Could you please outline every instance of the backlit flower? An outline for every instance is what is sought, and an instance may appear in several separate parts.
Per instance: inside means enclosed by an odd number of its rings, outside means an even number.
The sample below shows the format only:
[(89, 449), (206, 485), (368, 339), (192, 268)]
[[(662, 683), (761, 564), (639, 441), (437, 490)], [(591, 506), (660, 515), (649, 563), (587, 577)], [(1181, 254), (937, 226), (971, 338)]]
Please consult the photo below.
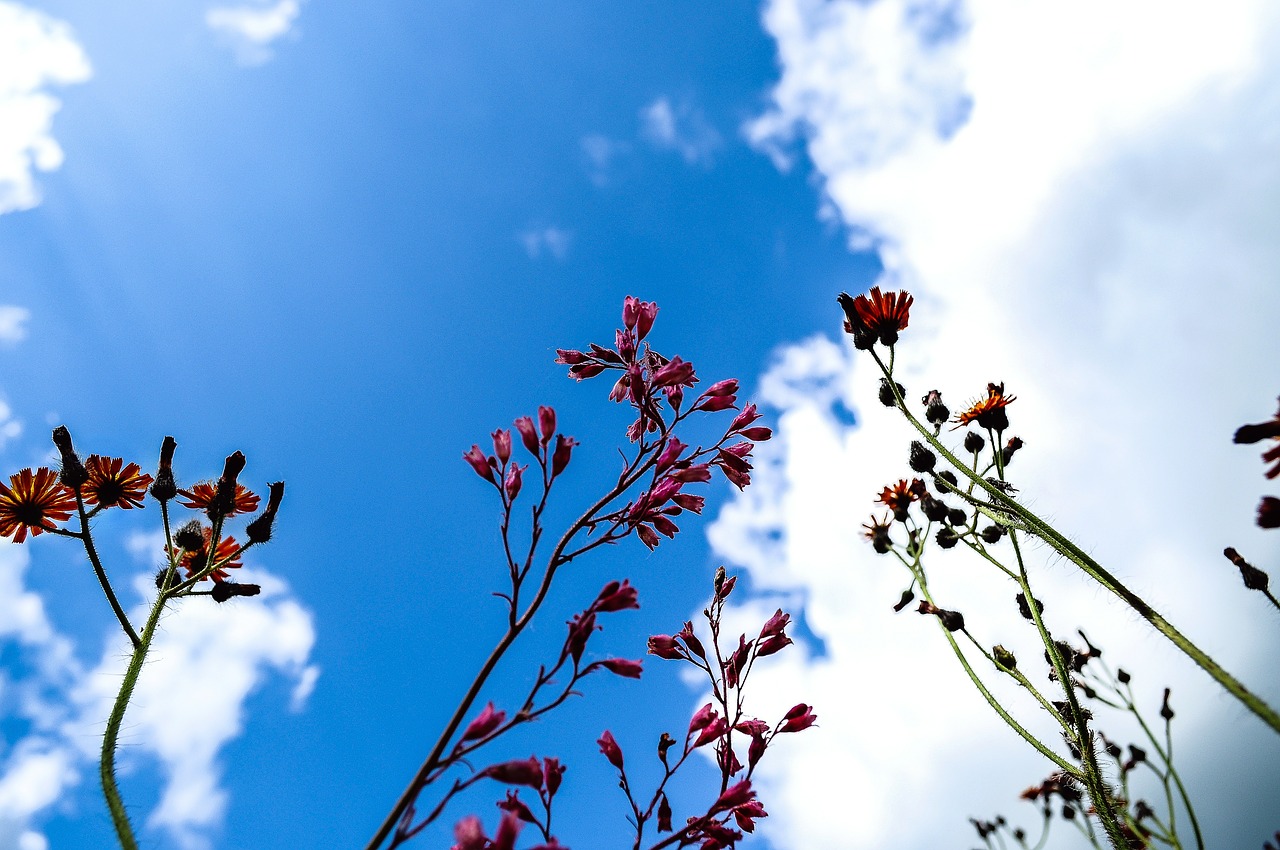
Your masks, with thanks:
[[(214, 555), (214, 563), (219, 565), (207, 578), (211, 578), (216, 582), (221, 582), (230, 576), (225, 570), (241, 568), (243, 564), (238, 560), (230, 560), (240, 547), (233, 536), (225, 536), (219, 540)], [(191, 578), (208, 566), (208, 548), (212, 535), (212, 528), (205, 527), (203, 531), (204, 544), (196, 550), (180, 550), (178, 566), (186, 571), (186, 578)]]
[(76, 508), (76, 501), (71, 491), (58, 482), (58, 474), (50, 469), (42, 467), (35, 470), (26, 468), (11, 476), (9, 486), (0, 483), (0, 536), (13, 538), (16, 543), (25, 542), (28, 531), (34, 537), (51, 528), (54, 523), (67, 520)]
[(979, 426), (997, 431), (1003, 431), (1009, 425), (1005, 407), (1017, 398), (1013, 395), (1004, 395), (1004, 382), (999, 384), (989, 383), (987, 389), (987, 397), (974, 402), (969, 409), (958, 414), (954, 420), (956, 429), (975, 421)]
[(81, 491), (87, 503), (100, 506), (104, 508), (117, 507), (128, 509), (142, 507), (147, 488), (153, 481), (152, 476), (142, 473), (138, 463), (124, 464), (123, 459), (90, 455), (85, 463), (88, 479)]
[[(205, 482), (194, 485), (190, 490), (180, 489), (176, 492), (185, 497), (190, 501), (181, 501), (182, 506), (209, 512), (215, 503), (217, 495), (217, 484), (213, 482)], [(237, 482), (233, 507), (227, 516), (255, 511), (259, 504), (259, 497)]]
[(851, 298), (844, 292), (838, 299), (846, 314), (845, 330), (854, 335), (859, 348), (869, 348), (871, 342), (877, 339), (887, 347), (896, 343), (899, 332), (908, 326), (909, 310), (914, 298), (907, 292), (894, 292), (882, 293), (877, 285), (866, 294)]
[(891, 509), (897, 521), (904, 521), (908, 513), (911, 503), (917, 499), (922, 491), (922, 482), (915, 478), (911, 483), (904, 479), (897, 483), (884, 488), (877, 500)]

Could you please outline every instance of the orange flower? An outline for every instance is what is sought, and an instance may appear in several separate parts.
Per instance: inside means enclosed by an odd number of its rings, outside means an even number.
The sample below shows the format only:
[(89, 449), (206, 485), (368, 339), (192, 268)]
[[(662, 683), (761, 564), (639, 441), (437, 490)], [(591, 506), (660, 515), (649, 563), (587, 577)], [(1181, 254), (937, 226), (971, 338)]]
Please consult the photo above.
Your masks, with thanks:
[(855, 336), (855, 343), (859, 349), (869, 349), (876, 339), (888, 347), (896, 343), (899, 332), (908, 326), (909, 310), (914, 298), (907, 292), (894, 292), (882, 293), (877, 285), (867, 294), (851, 298), (845, 292), (838, 298), (846, 314), (845, 330)]
[(910, 482), (904, 479), (895, 484), (885, 487), (877, 500), (890, 508), (895, 518), (899, 521), (905, 520), (912, 502), (916, 500), (926, 492), (924, 483), (919, 479), (914, 479)]
[(90, 455), (85, 463), (88, 479), (81, 491), (87, 503), (99, 505), (104, 508), (117, 507), (128, 509), (142, 507), (147, 488), (153, 481), (152, 476), (142, 473), (138, 463), (124, 464), (123, 459)]
[[(179, 567), (185, 570), (188, 579), (192, 577), (205, 568), (208, 563), (208, 546), (212, 536), (212, 528), (203, 527), (204, 545), (195, 551), (181, 550), (178, 562)], [(221, 538), (216, 548), (214, 558), (215, 563), (228, 559), (240, 548), (233, 536), (226, 536)], [(241, 568), (242, 563), (237, 560), (229, 560), (221, 565), (205, 578), (211, 578), (216, 582), (221, 582), (230, 576), (225, 570)]]
[(1017, 398), (1013, 395), (1004, 395), (1004, 382), (998, 384), (988, 382), (987, 397), (974, 402), (969, 409), (958, 414), (955, 419), (955, 429), (975, 421), (981, 427), (1003, 432), (1008, 426), (1008, 418), (1004, 408)]
[[(203, 482), (195, 485), (189, 490), (178, 489), (178, 493), (190, 500), (180, 502), (186, 507), (209, 512), (216, 499), (217, 491), (217, 484), (213, 482)], [(233, 507), (227, 516), (243, 513), (248, 513), (256, 510), (259, 504), (259, 497), (251, 491), (237, 483)]]
[(76, 502), (72, 491), (59, 483), (57, 473), (47, 468), (42, 467), (34, 471), (28, 467), (10, 477), (10, 486), (0, 483), (0, 536), (13, 538), (15, 543), (25, 542), (29, 530), (33, 538), (51, 528), (53, 523), (67, 520), (76, 509)]

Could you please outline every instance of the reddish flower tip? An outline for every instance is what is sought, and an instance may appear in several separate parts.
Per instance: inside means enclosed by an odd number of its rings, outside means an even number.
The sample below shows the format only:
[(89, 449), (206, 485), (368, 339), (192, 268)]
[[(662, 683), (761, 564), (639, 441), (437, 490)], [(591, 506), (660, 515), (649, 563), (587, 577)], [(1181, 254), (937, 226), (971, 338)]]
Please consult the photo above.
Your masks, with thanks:
[(58, 473), (44, 467), (33, 470), (26, 467), (10, 477), (9, 487), (0, 482), (0, 536), (11, 537), (16, 544), (26, 541), (28, 532), (34, 537), (50, 529), (55, 523), (67, 520), (76, 508), (76, 501), (71, 490), (58, 482)]

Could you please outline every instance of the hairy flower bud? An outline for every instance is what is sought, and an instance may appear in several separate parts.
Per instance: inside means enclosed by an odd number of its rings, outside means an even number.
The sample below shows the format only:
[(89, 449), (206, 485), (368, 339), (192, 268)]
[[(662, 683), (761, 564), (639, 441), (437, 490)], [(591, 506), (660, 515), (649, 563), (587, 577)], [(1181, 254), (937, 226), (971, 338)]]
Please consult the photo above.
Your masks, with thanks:
[(59, 478), (62, 484), (76, 491), (87, 482), (89, 476), (87, 471), (74, 450), (71, 436), (66, 426), (59, 426), (52, 431), (52, 439), (61, 456), (61, 470)]
[(972, 453), (980, 453), (985, 446), (985, 440), (979, 433), (972, 431), (967, 431), (964, 440), (964, 447), (967, 452)]
[(262, 588), (256, 584), (231, 582), (232, 581), (221, 581), (215, 583), (210, 592), (211, 596), (215, 602), (222, 603), (233, 597), (249, 597), (259, 595)]
[(245, 529), (247, 538), (250, 543), (257, 544), (265, 543), (270, 540), (274, 521), (283, 496), (285, 486), (284, 482), (269, 483), (269, 492), (268, 503), (262, 514), (249, 522)]
[(880, 378), (880, 388), (878, 394), (879, 399), (882, 404), (887, 407), (895, 407), (897, 403), (894, 393), (894, 388), (896, 387), (898, 395), (905, 397), (905, 389), (902, 384), (896, 382), (891, 386), (887, 378)]
[(936, 464), (936, 455), (919, 441), (912, 441), (910, 446), (909, 463), (912, 470), (922, 473), (930, 472)]
[(940, 426), (950, 418), (950, 410), (943, 402), (939, 390), (932, 390), (922, 398), (922, 402), (925, 406), (925, 418), (931, 425)]

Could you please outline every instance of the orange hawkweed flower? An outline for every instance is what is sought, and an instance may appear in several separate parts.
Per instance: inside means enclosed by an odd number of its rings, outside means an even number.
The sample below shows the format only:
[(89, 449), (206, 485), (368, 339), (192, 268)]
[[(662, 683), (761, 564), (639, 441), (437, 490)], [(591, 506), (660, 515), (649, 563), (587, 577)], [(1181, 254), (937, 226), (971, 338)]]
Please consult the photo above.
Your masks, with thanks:
[(914, 298), (907, 291), (882, 293), (877, 285), (867, 294), (851, 298), (846, 293), (842, 293), (839, 300), (846, 313), (845, 330), (855, 336), (855, 345), (861, 349), (869, 349), (876, 339), (888, 347), (896, 343), (899, 332), (908, 326), (909, 310)]
[(1015, 395), (1004, 395), (1004, 382), (998, 384), (988, 382), (987, 397), (973, 402), (969, 409), (958, 414), (955, 419), (955, 429), (976, 421), (979, 426), (999, 432), (1005, 430), (1009, 424), (1005, 407), (1016, 399)]
[[(191, 501), (180, 501), (183, 506), (194, 509), (210, 511), (216, 501), (217, 491), (217, 484), (213, 482), (205, 482), (194, 485), (190, 490), (179, 489), (177, 493)], [(257, 509), (260, 500), (258, 496), (237, 482), (232, 510), (226, 516), (231, 516), (236, 514), (253, 512)]]
[(25, 542), (29, 530), (33, 538), (50, 529), (53, 523), (67, 520), (76, 509), (76, 501), (73, 492), (58, 482), (58, 474), (52, 470), (42, 467), (34, 471), (26, 467), (10, 477), (9, 487), (0, 482), (0, 536), (13, 538), (16, 543)]
[(135, 463), (124, 464), (123, 459), (90, 455), (85, 462), (88, 478), (81, 491), (87, 503), (98, 505), (104, 508), (117, 507), (128, 509), (142, 507), (147, 488), (154, 481), (151, 475), (142, 473), (139, 465)]
[(919, 479), (914, 479), (910, 482), (904, 479), (895, 484), (885, 487), (877, 500), (890, 508), (896, 520), (901, 521), (905, 520), (912, 502), (916, 500), (925, 493), (924, 483)]
[[(194, 576), (208, 565), (208, 548), (212, 535), (212, 528), (203, 527), (204, 545), (195, 550), (180, 550), (178, 566), (185, 570), (188, 579)], [(220, 539), (214, 554), (214, 562), (218, 563), (233, 556), (240, 547), (233, 536), (226, 536)], [(216, 582), (223, 581), (230, 576), (225, 570), (242, 568), (242, 563), (237, 560), (229, 560), (221, 564), (206, 578), (211, 578)]]

